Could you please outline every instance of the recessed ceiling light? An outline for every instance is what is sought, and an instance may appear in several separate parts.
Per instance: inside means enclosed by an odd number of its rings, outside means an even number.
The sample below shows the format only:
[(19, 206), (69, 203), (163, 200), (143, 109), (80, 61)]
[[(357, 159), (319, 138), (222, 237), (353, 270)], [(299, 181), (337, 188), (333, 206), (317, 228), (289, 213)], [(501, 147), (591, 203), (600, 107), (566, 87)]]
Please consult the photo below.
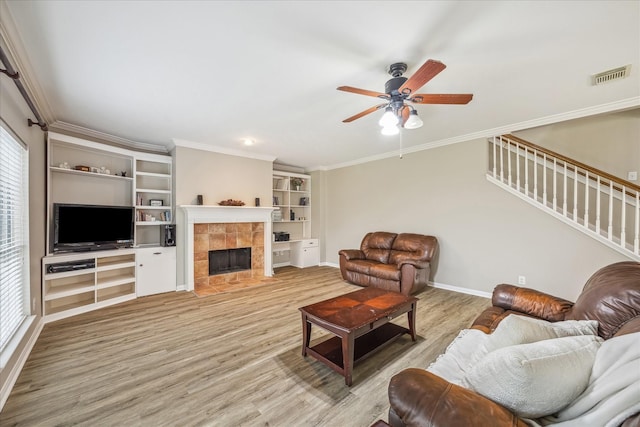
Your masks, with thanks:
[(255, 142), (254, 140), (247, 138), (243, 139), (244, 145), (249, 146), (253, 145)]

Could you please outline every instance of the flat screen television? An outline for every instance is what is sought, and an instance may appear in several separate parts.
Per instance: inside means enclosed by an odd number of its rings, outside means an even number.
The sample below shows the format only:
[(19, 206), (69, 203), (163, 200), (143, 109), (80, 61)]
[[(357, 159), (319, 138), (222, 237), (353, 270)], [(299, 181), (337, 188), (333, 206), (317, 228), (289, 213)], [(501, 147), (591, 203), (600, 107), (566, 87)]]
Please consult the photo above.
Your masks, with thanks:
[(53, 253), (116, 249), (132, 247), (134, 242), (134, 226), (135, 208), (130, 206), (85, 205), (79, 204), (68, 204), (54, 203), (53, 208), (54, 233), (53, 240)]

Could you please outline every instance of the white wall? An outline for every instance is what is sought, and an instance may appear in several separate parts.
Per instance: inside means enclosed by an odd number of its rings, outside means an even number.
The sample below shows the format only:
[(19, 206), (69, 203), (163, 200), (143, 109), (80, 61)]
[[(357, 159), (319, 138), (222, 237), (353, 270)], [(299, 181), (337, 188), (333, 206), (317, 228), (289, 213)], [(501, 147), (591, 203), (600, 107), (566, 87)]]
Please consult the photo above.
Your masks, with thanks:
[[(256, 197), (260, 198), (261, 206), (272, 206), (272, 162), (183, 147), (176, 147), (173, 154), (174, 160), (174, 169), (176, 212), (176, 227), (181, 227), (183, 217), (179, 205), (195, 205), (197, 195), (203, 195), (204, 205), (217, 205), (219, 201), (229, 199), (240, 200), (244, 202), (246, 206), (254, 206), (254, 201)], [(184, 285), (184, 267), (185, 251), (183, 234), (182, 230), (177, 229), (176, 233), (178, 286)]]
[(632, 171), (640, 172), (640, 108), (625, 111), (588, 117), (530, 129), (514, 132), (514, 135), (608, 173), (622, 179), (627, 179), (627, 172)]
[(338, 250), (345, 248), (358, 248), (364, 234), (369, 231), (412, 232), (433, 235), (439, 239), (440, 250), (434, 265), (432, 280), (436, 283), (490, 293), (498, 283), (516, 283), (519, 275), (526, 276), (527, 286), (575, 301), (585, 282), (599, 267), (628, 258), (566, 225), (487, 181), (485, 175), (487, 160), (487, 142), (480, 139), (406, 155), (401, 159), (396, 157), (354, 166), (322, 172), (325, 177), (325, 262), (338, 264)]

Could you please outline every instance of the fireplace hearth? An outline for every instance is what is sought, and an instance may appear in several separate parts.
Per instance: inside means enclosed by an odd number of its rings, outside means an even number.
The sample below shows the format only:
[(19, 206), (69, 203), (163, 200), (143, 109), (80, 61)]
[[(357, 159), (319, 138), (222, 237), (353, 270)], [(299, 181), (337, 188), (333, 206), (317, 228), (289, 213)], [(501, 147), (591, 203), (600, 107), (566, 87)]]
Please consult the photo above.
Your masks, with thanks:
[(251, 247), (246, 247), (244, 248), (239, 248), (216, 250), (209, 251), (209, 274), (210, 276), (247, 270), (251, 270)]

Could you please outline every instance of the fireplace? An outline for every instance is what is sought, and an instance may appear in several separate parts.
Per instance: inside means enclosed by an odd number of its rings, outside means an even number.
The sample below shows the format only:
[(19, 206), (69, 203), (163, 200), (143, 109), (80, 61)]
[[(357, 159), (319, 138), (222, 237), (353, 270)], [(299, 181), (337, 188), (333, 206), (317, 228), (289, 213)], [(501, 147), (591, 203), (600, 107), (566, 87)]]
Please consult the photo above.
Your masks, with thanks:
[[(271, 213), (275, 208), (269, 207), (182, 205), (179, 210), (183, 233), (185, 253), (184, 273), (186, 290), (193, 290), (198, 286), (216, 286), (238, 282), (254, 282), (273, 276), (272, 263), (272, 232)], [(251, 269), (209, 276), (209, 251), (215, 250), (245, 248), (251, 247)]]
[(251, 250), (250, 246), (245, 248), (224, 249), (218, 250), (209, 250), (209, 276), (229, 273), (247, 270), (251, 270)]

